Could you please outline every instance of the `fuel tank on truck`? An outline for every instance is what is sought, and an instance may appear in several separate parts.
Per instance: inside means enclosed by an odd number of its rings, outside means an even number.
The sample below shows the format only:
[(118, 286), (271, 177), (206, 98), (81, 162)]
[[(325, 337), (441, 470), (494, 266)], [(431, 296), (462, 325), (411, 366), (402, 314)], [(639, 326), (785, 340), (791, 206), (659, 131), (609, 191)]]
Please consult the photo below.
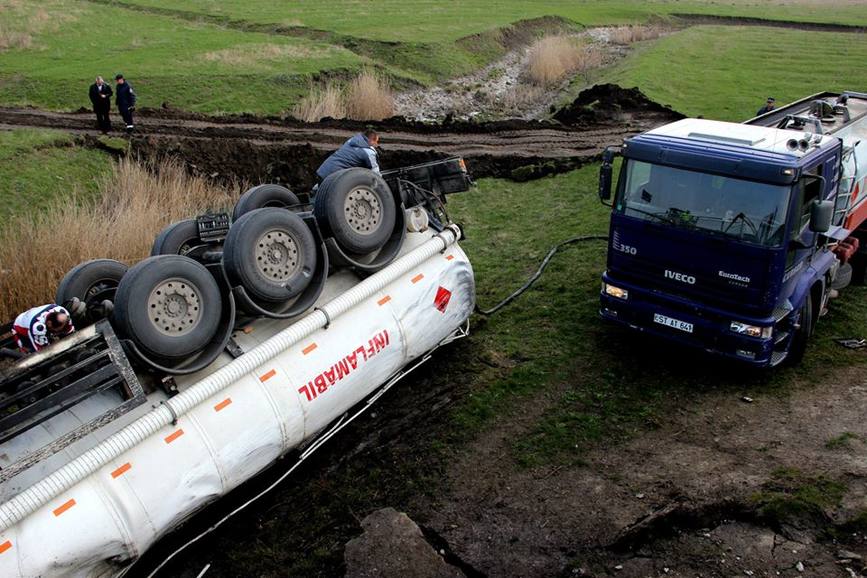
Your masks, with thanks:
[[(409, 232), (398, 259), (377, 273), (363, 278), (347, 269), (330, 275), (321, 297), (305, 316), (294, 320), (260, 319), (232, 335), (240, 353), (236, 358), (225, 353), (201, 372), (175, 377), (178, 393), (170, 397), (161, 388), (147, 394), (147, 402), (42, 460), (0, 480), (0, 576), (111, 576), (120, 574), (156, 540), (203, 507), (258, 473), (285, 453), (317, 437), (346, 412), (401, 375), (407, 365), (462, 334), (474, 306), (474, 277), (469, 261), (457, 243), (461, 230), (449, 225), (441, 231)], [(0, 445), (0, 466), (17, 462), (19, 457), (50, 444), (58, 435), (92, 419), (116, 402), (106, 394), (92, 397)]]

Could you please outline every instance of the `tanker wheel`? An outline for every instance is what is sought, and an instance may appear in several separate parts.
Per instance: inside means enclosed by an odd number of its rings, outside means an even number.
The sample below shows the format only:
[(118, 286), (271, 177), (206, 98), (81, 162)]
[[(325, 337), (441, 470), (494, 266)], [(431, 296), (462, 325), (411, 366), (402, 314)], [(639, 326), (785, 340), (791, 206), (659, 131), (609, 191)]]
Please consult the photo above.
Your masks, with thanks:
[(115, 299), (114, 319), (120, 333), (131, 340), (147, 354), (169, 359), (186, 357), (203, 349), (213, 338), (217, 330), (222, 311), (222, 298), (216, 281), (204, 266), (189, 258), (177, 255), (162, 255), (148, 258), (132, 267), (119, 285)]
[(299, 216), (289, 211), (272, 208), (256, 209), (245, 214), (231, 227), (224, 246), (223, 261), (226, 272), (233, 284), (241, 284), (254, 298), (277, 303), (284, 302), (297, 296), (309, 285), (317, 263), (317, 256), (314, 237), (309, 228)]
[(290, 209), (300, 203), (298, 197), (288, 189), (282, 186), (273, 184), (264, 184), (253, 187), (248, 190), (238, 199), (233, 210), (233, 221), (238, 220), (242, 216), (254, 210), (262, 208), (285, 208)]
[(208, 245), (200, 240), (197, 221), (193, 218), (173, 223), (164, 228), (155, 239), (151, 252), (151, 256), (162, 255), (178, 255), (193, 256), (201, 253)]
[(79, 323), (97, 320), (91, 318), (90, 314), (106, 300), (112, 301), (119, 283), (126, 273), (128, 268), (122, 263), (109, 259), (97, 259), (84, 262), (71, 269), (63, 278), (58, 285), (54, 302), (63, 305), (75, 298), (79, 299), (86, 307), (84, 314), (77, 314), (71, 311)]
[(380, 175), (370, 170), (361, 168), (353, 168), (334, 173), (324, 180), (314, 200), (314, 213), (319, 223), (332, 234), (337, 243), (348, 252), (361, 255), (368, 254), (381, 248), (390, 237), (395, 225), (397, 208), (391, 191)]

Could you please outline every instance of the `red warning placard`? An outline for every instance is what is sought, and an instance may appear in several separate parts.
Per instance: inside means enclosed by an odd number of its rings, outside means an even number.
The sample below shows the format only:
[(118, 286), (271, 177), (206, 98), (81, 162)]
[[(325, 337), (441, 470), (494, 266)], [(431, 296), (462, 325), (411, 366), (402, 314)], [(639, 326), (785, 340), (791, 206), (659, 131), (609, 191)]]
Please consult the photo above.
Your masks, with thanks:
[(452, 293), (448, 290), (441, 286), (439, 286), (434, 301), (434, 305), (440, 312), (444, 313), (447, 307), (451, 297)]

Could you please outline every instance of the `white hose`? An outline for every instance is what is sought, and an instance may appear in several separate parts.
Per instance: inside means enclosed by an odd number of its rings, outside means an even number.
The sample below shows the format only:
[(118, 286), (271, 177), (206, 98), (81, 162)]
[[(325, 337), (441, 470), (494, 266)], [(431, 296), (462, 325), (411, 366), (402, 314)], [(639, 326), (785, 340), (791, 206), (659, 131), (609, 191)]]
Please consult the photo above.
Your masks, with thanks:
[(453, 225), (383, 269), (311, 313), (250, 351), (173, 397), (54, 472), (0, 505), (0, 531), (5, 531), (59, 495), (175, 420), (173, 413), (181, 416), (301, 340), (310, 335), (353, 307), (364, 301), (410, 270), (456, 242), (461, 234), (459, 228)]

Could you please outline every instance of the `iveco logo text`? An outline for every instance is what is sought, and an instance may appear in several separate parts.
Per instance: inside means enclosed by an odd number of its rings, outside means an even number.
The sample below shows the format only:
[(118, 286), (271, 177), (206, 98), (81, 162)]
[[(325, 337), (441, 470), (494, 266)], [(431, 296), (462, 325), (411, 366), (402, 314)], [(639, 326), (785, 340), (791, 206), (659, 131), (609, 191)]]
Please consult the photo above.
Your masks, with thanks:
[(730, 273), (720, 270), (719, 269), (718, 275), (723, 278), (740, 282), (750, 284), (751, 278), (747, 276), (743, 276), (735, 273)]
[(684, 283), (691, 284), (696, 284), (696, 277), (692, 276), (681, 273), (668, 270), (665, 270), (664, 274), (666, 278), (673, 279)]

